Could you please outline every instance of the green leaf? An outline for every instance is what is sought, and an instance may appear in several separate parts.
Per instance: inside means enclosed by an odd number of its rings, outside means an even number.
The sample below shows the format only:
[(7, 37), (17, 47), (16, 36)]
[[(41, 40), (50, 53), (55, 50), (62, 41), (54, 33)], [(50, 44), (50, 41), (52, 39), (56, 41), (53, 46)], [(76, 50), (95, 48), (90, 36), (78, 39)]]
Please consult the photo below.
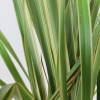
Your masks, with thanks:
[[(28, 11), (27, 6), (25, 1), (17, 1), (19, 0), (15, 1), (14, 2), (16, 13), (16, 15), (21, 17), (22, 19), (23, 24), (24, 22), (24, 26), (21, 22), (21, 27), (23, 28), (22, 32), (25, 34), (23, 34), (24, 38), (23, 45), (24, 45), (25, 53), (28, 66), (29, 75), (30, 77), (30, 81), (33, 92), (34, 96), (35, 94), (35, 99), (39, 99), (39, 94), (41, 97), (41, 99), (45, 99), (46, 97), (46, 92), (45, 81), (42, 74), (43, 74), (42, 69), (41, 58), (39, 58), (39, 54), (38, 49), (36, 44), (36, 40), (33, 29), (32, 24), (30, 20), (30, 16)], [(37, 88), (37, 90), (35, 90), (33, 89)], [(21, 11), (19, 10), (20, 8), (21, 10)], [(20, 21), (19, 18), (18, 21)], [(19, 16), (18, 14), (19, 12)]]
[(3, 34), (4, 33), (0, 32), (0, 41), (2, 41), (3, 42), (5, 46), (9, 51), (18, 63), (20, 66), (22, 70), (28, 79), (28, 76), (23, 66), (19, 60), (15, 52), (10, 44), (6, 38)]
[(43, 12), (45, 17), (46, 23), (46, 25), (48, 29), (48, 36), (50, 40), (50, 46), (53, 58), (55, 64), (55, 68), (57, 64), (57, 60), (58, 46), (58, 16), (57, 1), (55, 0), (42, 0), (43, 2), (43, 8), (42, 8), (44, 12)]
[[(11, 90), (10, 90), (8, 94), (6, 94), (6, 97), (5, 95), (4, 100), (9, 99), (7, 100), (11, 100), (13, 98), (16, 100), (22, 100), (22, 98), (18, 89), (16, 86), (17, 85), (13, 85)], [(16, 99), (16, 97), (17, 97), (17, 98)]]
[(19, 26), (22, 38), (22, 41), (24, 49), (25, 57), (28, 69), (29, 77), (30, 84), (32, 92), (32, 95), (33, 93), (36, 100), (40, 99), (39, 96), (40, 98), (38, 91), (37, 85), (36, 81), (35, 74), (33, 71), (32, 65), (33, 67), (31, 56), (31, 54), (28, 48), (29, 48), (28, 43), (28, 42), (27, 38), (25, 34), (26, 34), (26, 30), (25, 19), (24, 10), (25, 6), (24, 8), (25, 3), (24, 5), (25, 1), (21, 0), (13, 0), (15, 10), (17, 19), (18, 21)]
[(55, 80), (55, 76), (54, 78), (55, 72), (54, 62), (51, 50), (51, 47), (49, 35), (49, 31), (46, 19), (45, 20), (44, 6), (42, 0), (27, 0), (27, 3), (30, 15), (35, 29), (39, 42), (41, 46), (41, 47), (44, 57), (46, 64), (47, 69), (48, 77), (50, 84), (49, 83), (50, 87), (51, 93), (54, 93), (56, 87)]
[(78, 62), (76, 62), (73, 66), (73, 67), (70, 71), (67, 76), (67, 80), (68, 82), (71, 78), (80, 67), (80, 63)]
[(96, 21), (95, 26), (93, 30), (93, 49), (94, 57), (97, 49), (98, 43), (98, 42), (100, 35), (100, 14), (98, 14)]
[[(70, 71), (67, 76), (67, 82), (66, 80), (67, 86), (68, 88), (71, 83), (68, 84), (68, 83), (73, 76), (74, 76), (75, 72), (77, 72), (77, 70), (81, 67), (79, 65), (81, 64), (78, 62), (75, 64), (74, 65)], [(54, 100), (54, 99), (59, 97), (60, 94), (59, 89), (57, 90), (56, 91), (50, 99), (50, 100)], [(67, 88), (67, 90), (68, 90), (68, 89)]]
[[(67, 35), (66, 37), (68, 38), (66, 38), (67, 42), (68, 53), (70, 66), (71, 69), (75, 62), (75, 51), (74, 48), (75, 50), (74, 45), (74, 34), (73, 36), (74, 30), (74, 22), (76, 21), (74, 21), (72, 16), (74, 16), (73, 13), (74, 15), (73, 11), (74, 12), (72, 7), (73, 7), (72, 3), (74, 3), (70, 0), (68, 3), (68, 4), (65, 10), (65, 24), (64, 28), (65, 26), (65, 31)], [(75, 8), (74, 9), (75, 11)]]
[(94, 29), (95, 24), (98, 13), (100, 6), (100, 0), (94, 0), (94, 2), (92, 1), (90, 1), (94, 3), (93, 4), (91, 11), (91, 15), (92, 27)]
[(7, 84), (2, 80), (0, 78), (0, 86), (3, 86)]
[(67, 100), (68, 99), (67, 94), (66, 80), (67, 76), (66, 78), (67, 73), (65, 72), (67, 72), (66, 69), (67, 68), (66, 65), (67, 65), (66, 62), (66, 33), (64, 31), (64, 18), (65, 14), (64, 16), (65, 4), (65, 0), (61, 1), (63, 0), (59, 0), (58, 4), (59, 2), (59, 75), (60, 89), (60, 95), (62, 100)]
[(26, 91), (28, 90), (24, 88), (21, 84), (18, 83), (14, 84), (16, 85), (20, 92), (21, 97), (22, 95), (23, 100), (27, 99), (28, 100), (34, 100), (34, 96), (28, 91)]
[(18, 83), (19, 84), (16, 83), (14, 84), (6, 85), (1, 88), (0, 91), (0, 100), (12, 100), (10, 99), (15, 98), (15, 100), (23, 100), (27, 99), (30, 100), (34, 100), (34, 98), (31, 94), (31, 93), (26, 90), (23, 86)]
[(92, 95), (93, 95), (96, 83), (97, 78), (100, 68), (100, 60), (99, 62), (100, 56), (100, 38), (99, 38), (97, 46), (97, 49), (95, 54), (93, 67), (92, 70)]
[(81, 84), (80, 75), (79, 75), (76, 80), (73, 86), (73, 89), (70, 91), (73, 93), (71, 97), (72, 97), (72, 100), (81, 100)]
[[(91, 97), (91, 74), (92, 58), (92, 35), (91, 24), (89, 4), (89, 0), (77, 0), (77, 7), (78, 13), (78, 17), (79, 25), (78, 23), (79, 29), (79, 35), (80, 51), (80, 55), (81, 71), (81, 82), (82, 80), (81, 85), (82, 86), (81, 93), (81, 100), (89, 100), (93, 99)], [(87, 86), (88, 84), (88, 88)]]
[(79, 80), (79, 84), (78, 87), (76, 100), (81, 100), (81, 80)]
[[(39, 57), (38, 46), (37, 48), (36, 40), (34, 34), (32, 34), (31, 35), (30, 30), (32, 30), (31, 25), (31, 23), (29, 20), (30, 23), (26, 22), (27, 23), (26, 28), (27, 33), (25, 35), (25, 39), (27, 40), (28, 44), (27, 43), (29, 51), (31, 55), (32, 62), (34, 69), (33, 67), (33, 71), (35, 74), (38, 86), (41, 97), (41, 99), (46, 99), (46, 92), (45, 81), (43, 77), (43, 71), (41, 61), (41, 57)], [(27, 15), (29, 13), (26, 13), (26, 21), (28, 20), (28, 16)], [(32, 32), (34, 32), (33, 30)]]
[(11, 59), (9, 56), (9, 55), (2, 42), (0, 40), (0, 54), (2, 57), (4, 61), (7, 66), (7, 67), (15, 81), (18, 82), (24, 86), (26, 85), (24, 84), (22, 79), (21, 79), (20, 75), (16, 69), (16, 68)]
[(13, 84), (8, 85), (4, 86), (0, 89), (0, 100), (6, 100), (3, 98), (5, 98), (8, 93), (9, 95), (9, 93), (13, 86)]

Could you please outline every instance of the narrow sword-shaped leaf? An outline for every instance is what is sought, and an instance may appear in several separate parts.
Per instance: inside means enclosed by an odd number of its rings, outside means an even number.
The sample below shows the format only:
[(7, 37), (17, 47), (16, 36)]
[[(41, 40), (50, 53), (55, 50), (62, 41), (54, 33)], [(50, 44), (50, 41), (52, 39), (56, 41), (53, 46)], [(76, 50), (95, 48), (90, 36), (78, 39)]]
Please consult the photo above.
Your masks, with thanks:
[[(30, 32), (35, 32), (31, 30), (33, 29), (31, 27), (32, 24), (29, 19), (31, 19), (27, 16), (28, 14), (28, 12), (26, 12), (25, 17), (25, 23), (27, 23), (26, 25), (27, 27), (26, 28), (27, 34), (26, 32), (25, 36), (28, 41), (28, 44), (32, 59), (34, 69), (33, 67), (34, 74), (35, 73), (38, 86), (41, 97), (41, 99), (46, 99), (46, 92), (45, 81), (43, 77), (43, 73), (41, 61), (41, 58), (39, 58), (39, 54), (38, 49), (36, 42), (36, 40), (34, 35), (35, 34)], [(30, 22), (27, 22), (28, 21)]]
[(94, 0), (93, 6), (91, 10), (91, 15), (92, 27), (94, 30), (96, 20), (98, 13), (98, 12), (100, 8), (100, 0)]
[(94, 57), (98, 46), (98, 43), (100, 35), (100, 14), (98, 14), (96, 19), (95, 26), (93, 30), (93, 36), (92, 34), (93, 42), (92, 46), (93, 44), (93, 49)]
[[(78, 87), (76, 100), (81, 100), (81, 80), (79, 80), (79, 84)], [(79, 75), (79, 77), (80, 77), (80, 76)]]
[(73, 25), (72, 12), (73, 14), (72, 9), (72, 3), (73, 2), (69, 1), (67, 6), (65, 10), (65, 31), (67, 35), (66, 37), (68, 38), (66, 38), (67, 42), (68, 54), (70, 66), (71, 69), (72, 67), (73, 66), (75, 62), (75, 58), (74, 45), (74, 40), (72, 39), (74, 39), (73, 35), (74, 37), (73, 32)]
[(27, 0), (27, 3), (28, 7), (32, 20), (33, 23), (36, 31), (37, 36), (39, 40), (43, 53), (46, 64), (47, 69), (48, 77), (50, 83), (49, 86), (50, 84), (51, 93), (54, 93), (56, 87), (55, 84), (54, 70), (55, 66), (54, 68), (54, 62), (53, 60), (51, 51), (50, 47), (50, 43), (49, 39), (50, 40), (48, 36), (48, 31), (49, 33), (47, 23), (44, 17), (43, 2), (40, 0)]
[[(43, 96), (45, 95), (45, 84), (43, 83), (44, 81), (42, 76), (41, 69), (38, 67), (42, 67), (41, 66), (39, 62), (38, 54), (37, 50), (38, 51), (35, 43), (35, 39), (34, 34), (33, 36), (31, 32), (35, 32), (31, 30), (33, 29), (30, 27), (32, 25), (30, 21), (27, 19), (29, 19), (29, 15), (27, 9), (26, 10), (27, 5), (26, 7), (25, 2), (24, 3), (23, 1), (24, 5), (21, 5), (21, 7), (23, 11), (22, 15), (23, 13), (23, 17), (24, 27), (23, 25), (24, 30), (25, 34), (24, 32), (25, 41), (27, 44), (26, 45), (28, 48), (28, 54), (31, 58), (30, 57), (31, 62), (29, 62), (33, 64), (29, 67), (31, 67), (31, 70), (33, 70), (33, 75), (35, 75), (36, 77), (37, 82), (40, 94), (42, 99), (43, 99), (47, 96)], [(20, 2), (16, 3), (17, 4)], [(33, 38), (33, 42), (32, 40)], [(31, 76), (33, 77), (35, 76)], [(19, 6), (20, 8), (20, 5)]]
[(6, 38), (3, 34), (4, 33), (0, 32), (0, 39), (4, 44), (5, 46), (9, 51), (18, 63), (26, 76), (28, 79), (28, 76), (25, 69), (24, 68), (17, 56), (15, 52), (10, 44)]
[(57, 60), (58, 46), (58, 16), (57, 1), (55, 0), (43, 0), (43, 5), (44, 13), (48, 28), (49, 32), (48, 35), (49, 33), (51, 48), (52, 48), (52, 52), (54, 57), (54, 61), (56, 65), (55, 64), (55, 68), (57, 64)]
[(73, 100), (77, 100), (76, 97), (77, 99), (77, 95), (79, 86), (80, 76), (79, 76), (73, 86), (71, 90), (71, 99)]
[(66, 74), (67, 76), (66, 70), (67, 66), (66, 68), (66, 33), (64, 31), (64, 18), (65, 4), (65, 0), (59, 0), (59, 14), (58, 12), (59, 18), (59, 75), (60, 89), (60, 95), (62, 100), (67, 100), (68, 99), (67, 94), (66, 77), (67, 79)]
[(32, 66), (33, 66), (31, 56), (31, 54), (28, 48), (29, 48), (28, 43), (28, 41), (25, 35), (26, 33), (26, 29), (24, 28), (26, 28), (25, 24), (25, 20), (24, 9), (25, 8), (23, 3), (26, 1), (23, 2), (23, 0), (13, 0), (15, 10), (17, 19), (18, 20), (18, 24), (19, 26), (22, 38), (22, 41), (24, 49), (25, 57), (28, 69), (30, 83), (32, 92), (32, 95), (33, 93), (36, 100), (41, 99), (38, 97), (40, 97), (37, 90), (38, 90), (37, 87), (35, 76), (35, 74), (34, 74)]
[(89, 0), (77, 0), (77, 7), (78, 13), (78, 17), (79, 25), (78, 23), (79, 29), (79, 34), (80, 50), (80, 54), (81, 52), (80, 56), (81, 70), (81, 82), (82, 80), (81, 85), (82, 86), (81, 93), (81, 100), (89, 100), (93, 99), (91, 97), (91, 70), (92, 62), (91, 64), (92, 60), (92, 35), (91, 24), (90, 13), (89, 4)]
[(0, 54), (2, 57), (4, 61), (7, 66), (8, 70), (10, 71), (12, 76), (16, 82), (18, 82), (24, 86), (25, 86), (24, 82), (23, 81), (20, 76), (20, 75), (16, 69), (15, 65), (14, 64), (9, 56), (8, 52), (7, 51), (3, 45), (3, 44), (0, 40)]
[(100, 37), (97, 45), (97, 49), (95, 54), (93, 67), (92, 70), (92, 95), (93, 95), (96, 83), (98, 74), (100, 69), (100, 60), (99, 62), (100, 56)]

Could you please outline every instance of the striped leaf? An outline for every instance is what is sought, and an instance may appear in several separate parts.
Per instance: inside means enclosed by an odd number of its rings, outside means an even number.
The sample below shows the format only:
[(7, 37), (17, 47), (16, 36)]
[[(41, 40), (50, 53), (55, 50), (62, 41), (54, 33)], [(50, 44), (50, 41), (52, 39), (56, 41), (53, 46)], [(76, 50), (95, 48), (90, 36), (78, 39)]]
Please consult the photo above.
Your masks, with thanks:
[(81, 85), (81, 100), (91, 100), (91, 74), (92, 58), (92, 35), (91, 24), (90, 13), (89, 4), (89, 0), (77, 0), (77, 7), (78, 13), (78, 17), (79, 25), (78, 23), (79, 29), (79, 39), (80, 47), (80, 51), (81, 55), (80, 53), (81, 70), (81, 82), (82, 80)]
[(59, 2), (59, 74), (60, 88), (60, 95), (62, 100), (67, 100), (68, 99), (67, 94), (66, 79), (66, 73), (67, 75), (66, 71), (66, 67), (67, 69), (66, 64), (66, 33), (64, 31), (64, 18), (65, 4), (65, 0), (61, 1), (63, 0), (59, 0), (58, 4)]

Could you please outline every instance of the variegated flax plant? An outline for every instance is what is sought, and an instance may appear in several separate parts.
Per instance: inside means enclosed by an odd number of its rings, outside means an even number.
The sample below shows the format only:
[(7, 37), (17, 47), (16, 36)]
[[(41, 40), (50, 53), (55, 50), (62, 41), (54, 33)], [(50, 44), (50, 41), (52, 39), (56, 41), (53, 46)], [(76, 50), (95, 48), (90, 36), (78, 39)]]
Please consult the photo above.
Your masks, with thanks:
[[(20, 31), (24, 52), (26, 63), (27, 70), (25, 70), (25, 66), (22, 64), (13, 48), (2, 32), (0, 32), (0, 54), (6, 65), (10, 73), (15, 81), (15, 83), (9, 84), (3, 80), (0, 79), (0, 100), (12, 100), (13, 97), (16, 100), (93, 100), (93, 96), (97, 94), (97, 100), (100, 100), (100, 10), (99, 12), (100, 4), (100, 0), (12, 0), (13, 2)], [(29, 83), (30, 83), (30, 87), (23, 81), (24, 77), (22, 78), (20, 73), (17, 68), (18, 64), (20, 67)], [(12, 61), (12, 57), (16, 60), (17, 65)]]

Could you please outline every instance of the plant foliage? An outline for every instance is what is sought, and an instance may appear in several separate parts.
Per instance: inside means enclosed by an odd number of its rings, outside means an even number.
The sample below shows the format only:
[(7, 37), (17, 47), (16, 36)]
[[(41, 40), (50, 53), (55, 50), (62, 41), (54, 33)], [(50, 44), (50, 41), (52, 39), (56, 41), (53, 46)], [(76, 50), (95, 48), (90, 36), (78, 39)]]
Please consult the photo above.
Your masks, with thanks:
[[(0, 100), (10, 100), (13, 98), (16, 100), (92, 100), (95, 90), (96, 83), (97, 85), (97, 99), (99, 100), (100, 84), (100, 27), (100, 15), (99, 11), (100, 5), (100, 0), (13, 0), (16, 16), (18, 23), (22, 40), (23, 47), (25, 56), (26, 64), (28, 72), (25, 69), (23, 65), (16, 54), (13, 48), (1, 31), (0, 34), (0, 54), (6, 65), (10, 73), (15, 81), (15, 83), (9, 84), (0, 79)], [(20, 67), (30, 84), (30, 89), (27, 85), (23, 80), (20, 73), (17, 69), (17, 65), (13, 62), (12, 57), (13, 57)]]

